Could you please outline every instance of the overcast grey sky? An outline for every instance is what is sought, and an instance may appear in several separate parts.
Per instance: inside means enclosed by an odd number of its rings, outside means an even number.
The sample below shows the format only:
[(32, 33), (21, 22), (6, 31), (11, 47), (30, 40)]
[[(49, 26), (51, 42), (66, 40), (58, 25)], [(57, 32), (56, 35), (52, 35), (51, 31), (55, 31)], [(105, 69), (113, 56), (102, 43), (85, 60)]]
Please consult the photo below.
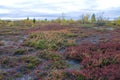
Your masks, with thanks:
[(104, 12), (104, 16), (111, 18), (117, 17), (120, 16), (120, 0), (1, 0), (0, 3), (0, 18), (4, 19), (15, 18), (24, 18), (29, 17), (34, 18), (32, 17), (39, 18), (37, 17), (48, 18), (55, 18), (61, 16), (61, 15), (63, 12), (65, 17), (74, 18), (78, 18), (81, 14), (86, 13), (94, 13), (98, 14), (99, 13)]

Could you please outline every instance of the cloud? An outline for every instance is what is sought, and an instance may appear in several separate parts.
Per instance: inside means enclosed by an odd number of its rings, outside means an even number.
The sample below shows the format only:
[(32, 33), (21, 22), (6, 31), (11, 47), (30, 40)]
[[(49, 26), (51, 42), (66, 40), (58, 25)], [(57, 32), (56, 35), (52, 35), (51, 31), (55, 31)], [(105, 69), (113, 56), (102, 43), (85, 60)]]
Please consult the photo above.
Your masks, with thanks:
[(84, 13), (94, 13), (105, 12), (105, 15), (109, 17), (111, 16), (115, 17), (120, 15), (119, 14), (120, 10), (119, 11), (120, 5), (119, 0), (91, 0), (93, 1), (89, 0), (10, 0), (12, 1), (8, 0), (4, 0), (0, 2), (0, 17), (4, 18), (5, 17), (17, 18), (24, 17), (42, 17), (40, 16), (47, 17), (56, 17), (61, 16), (62, 12), (63, 14), (64, 12), (65, 16), (70, 17), (75, 17), (79, 16)]
[(97, 5), (98, 3), (97, 9), (106, 10), (104, 9), (115, 8), (120, 7), (120, 5), (119, 0), (96, 0)]

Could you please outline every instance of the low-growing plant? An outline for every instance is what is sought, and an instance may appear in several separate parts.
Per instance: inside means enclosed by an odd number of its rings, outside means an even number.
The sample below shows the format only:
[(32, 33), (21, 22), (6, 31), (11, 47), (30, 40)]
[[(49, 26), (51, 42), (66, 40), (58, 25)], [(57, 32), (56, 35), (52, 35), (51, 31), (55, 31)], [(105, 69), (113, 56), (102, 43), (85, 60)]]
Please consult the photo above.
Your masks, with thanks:
[(85, 76), (79, 71), (73, 70), (68, 70), (64, 71), (64, 78), (70, 80), (86, 80)]
[[(83, 74), (84, 77), (85, 75), (85, 80), (90, 80), (88, 79), (96, 80), (100, 80), (98, 79), (105, 80), (119, 80), (120, 78), (118, 74), (118, 73), (120, 70), (120, 68), (118, 68), (120, 64), (120, 49), (117, 49), (120, 47), (120, 43), (118, 42), (107, 42), (105, 43), (100, 43), (96, 45), (90, 44), (84, 44), (77, 46), (67, 48), (64, 54), (66, 57), (79, 60), (81, 61), (81, 66), (82, 64), (83, 68), (80, 72), (82, 72), (78, 74)], [(112, 75), (114, 76), (109, 76)]]
[(70, 37), (77, 37), (78, 35), (79, 34), (70, 33), (65, 35), (69, 38)]
[(3, 68), (9, 68), (16, 67), (19, 63), (18, 64), (19, 58), (17, 59), (18, 58), (7, 57), (3, 57), (0, 59), (0, 63)]
[(64, 60), (61, 60), (57, 61), (53, 61), (44, 67), (47, 67), (45, 68), (50, 70), (53, 69), (65, 69), (66, 67), (67, 66), (65, 61)]
[(64, 75), (63, 72), (64, 74), (63, 70), (58, 70), (55, 69), (51, 70), (51, 71), (47, 76), (46, 78), (45, 76), (45, 80), (60, 80), (64, 79)]
[(40, 59), (34, 56), (27, 56), (25, 57), (20, 58), (24, 61), (24, 62), (29, 64), (33, 64), (33, 66), (35, 66), (41, 63)]
[(58, 61), (63, 59), (63, 57), (59, 54), (55, 52), (45, 50), (43, 51), (42, 51), (38, 53), (38, 57), (48, 60)]
[(65, 30), (61, 31), (63, 30), (59, 31), (45, 31), (32, 33), (29, 38), (25, 43), (27, 44), (25, 45), (36, 47), (34, 48), (41, 49), (56, 50), (60, 47), (63, 46), (69, 46), (74, 45), (74, 41), (70, 41), (70, 40), (66, 38), (69, 37), (65, 35), (67, 35), (69, 31), (63, 31)]
[(4, 44), (5, 43), (0, 41), (0, 46), (3, 46)]
[(12, 54), (15, 55), (21, 55), (25, 54), (26, 50), (23, 49), (19, 49), (17, 50)]

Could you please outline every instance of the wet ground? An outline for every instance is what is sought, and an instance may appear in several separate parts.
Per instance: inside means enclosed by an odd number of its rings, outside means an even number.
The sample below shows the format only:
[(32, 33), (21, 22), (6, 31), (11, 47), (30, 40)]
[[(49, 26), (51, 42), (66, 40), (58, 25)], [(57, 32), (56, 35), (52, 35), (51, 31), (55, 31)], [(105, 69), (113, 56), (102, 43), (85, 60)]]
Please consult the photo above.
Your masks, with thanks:
[(87, 37), (80, 38), (76, 39), (76, 44), (81, 44), (87, 42), (94, 44), (97, 44), (102, 41), (108, 41), (111, 37), (111, 35), (109, 34), (100, 34), (98, 35), (91, 35)]
[[(0, 33), (0, 57), (5, 57), (3, 56), (7, 57), (7, 56), (11, 58), (16, 58), (30, 54), (28, 55), (37, 55), (35, 54), (39, 51), (33, 48), (34, 47), (30, 47), (24, 46), (22, 45), (24, 41), (28, 36), (28, 34), (24, 34), (24, 30), (22, 31), (23, 30), (18, 31), (15, 35), (15, 31), (13, 30), (17, 30), (15, 29), (9, 29), (5, 28), (7, 29), (4, 28), (4, 29), (0, 31), (1, 35)], [(89, 42), (95, 44), (96, 44), (102, 41), (108, 41), (111, 37), (112, 39), (111, 34), (94, 34), (92, 35), (91, 35), (87, 37), (78, 37), (77, 36), (76, 41), (75, 43), (80, 45), (81, 44), (85, 42)], [(80, 70), (80, 66), (81, 66), (79, 61), (74, 60), (70, 59), (66, 59), (66, 63), (68, 64), (68, 68), (66, 69), (71, 70)], [(22, 66), (20, 65), (17, 66), (13, 68), (2, 67), (0, 64), (0, 73), (3, 72), (7, 72), (16, 70), (16, 72), (18, 68)], [(23, 76), (15, 79), (13, 80), (31, 80), (33, 79), (32, 75), (34, 74), (32, 72), (26, 75), (21, 75)], [(19, 50), (17, 49), (22, 49), (27, 50), (26, 54), (22, 55), (14, 56), (13, 55), (16, 50)], [(64, 48), (60, 48), (57, 52), (60, 54), (64, 53), (65, 52), (65, 48), (63, 47)], [(108, 28), (105, 29), (110, 30), (115, 30), (112, 28), (108, 29)], [(43, 66), (42, 64), (41, 69), (44, 68), (44, 64)], [(12, 32), (14, 31), (14, 34), (10, 33), (7, 32)], [(44, 59), (42, 62), (46, 63), (45, 62)], [(96, 28), (94, 29), (98, 29), (100, 28)]]
[[(12, 55), (14, 54), (16, 50), (21, 50), (19, 49), (26, 50), (27, 50), (30, 52), (25, 53), (28, 54), (26, 53), (31, 53), (32, 55), (32, 53), (33, 49), (35, 51), (33, 48), (29, 47), (22, 46), (23, 41), (27, 38), (27, 36), (29, 35), (25, 34), (24, 30), (17, 30), (16, 32), (16, 28), (11, 28), (13, 29), (9, 28), (1, 28), (0, 33), (1, 33), (0, 36), (0, 58), (5, 58), (3, 57), (8, 58), (6, 57), (13, 58), (17, 58), (20, 56), (16, 56)], [(12, 68), (13, 67), (10, 68), (6, 66), (6, 67), (1, 66), (1, 63), (0, 65), (0, 73), (4, 72), (8, 72), (9, 74), (10, 71), (14, 71), (18, 68), (22, 66), (21, 65), (17, 66)], [(14, 80), (29, 80), (29, 79), (26, 75), (25, 78), (17, 79)], [(9, 32), (15, 32), (13, 33), (7, 33)], [(32, 50), (32, 51), (31, 51), (28, 50)]]
[[(24, 31), (20, 31), (19, 34), (12, 34), (6, 33), (14, 30), (12, 29), (4, 29), (0, 32), (5, 32), (1, 34), (0, 37), (0, 57), (6, 57), (13, 58), (17, 58), (28, 55), (28, 54), (31, 55), (37, 55), (35, 54), (39, 51), (35, 49), (33, 47), (29, 47), (25, 46), (22, 45), (24, 41), (28, 36), (27, 34), (24, 34)], [(80, 70), (80, 63), (77, 61), (69, 59), (67, 59), (66, 62), (68, 65), (68, 69)], [(2, 67), (0, 64), (0, 73), (3, 72), (7, 72), (9, 73), (11, 71), (17, 71), (17, 69), (18, 69), (23, 66), (19, 65), (15, 67), (11, 68), (7, 67)], [(29, 80), (33, 79), (33, 73), (28, 73), (30, 74), (22, 75), (22, 77), (16, 78), (13, 80)], [(26, 54), (22, 55), (17, 55), (19, 56), (15, 55), (14, 57), (13, 53), (14, 54), (16, 50), (19, 50), (17, 49), (27, 50)], [(64, 53), (65, 49), (64, 47), (62, 50), (62, 48), (57, 52), (60, 53)], [(42, 65), (41, 68), (42, 70), (44, 67), (44, 65)], [(43, 61), (44, 63), (46, 62), (44, 61)]]

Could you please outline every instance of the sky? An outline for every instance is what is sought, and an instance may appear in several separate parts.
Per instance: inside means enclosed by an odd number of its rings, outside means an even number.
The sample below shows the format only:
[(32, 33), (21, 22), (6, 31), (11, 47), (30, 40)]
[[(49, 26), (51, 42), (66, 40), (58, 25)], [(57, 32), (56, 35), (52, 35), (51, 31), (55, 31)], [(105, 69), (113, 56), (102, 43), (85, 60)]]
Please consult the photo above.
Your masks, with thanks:
[(111, 19), (111, 18), (113, 19), (119, 16), (120, 16), (120, 0), (1, 0), (0, 3), (0, 19), (20, 19), (28, 17), (32, 18), (45, 19), (45, 18), (52, 19), (57, 18), (63, 16), (66, 18), (70, 18), (77, 19), (83, 14), (89, 13), (90, 14), (95, 13), (97, 15), (103, 14), (106, 17)]

